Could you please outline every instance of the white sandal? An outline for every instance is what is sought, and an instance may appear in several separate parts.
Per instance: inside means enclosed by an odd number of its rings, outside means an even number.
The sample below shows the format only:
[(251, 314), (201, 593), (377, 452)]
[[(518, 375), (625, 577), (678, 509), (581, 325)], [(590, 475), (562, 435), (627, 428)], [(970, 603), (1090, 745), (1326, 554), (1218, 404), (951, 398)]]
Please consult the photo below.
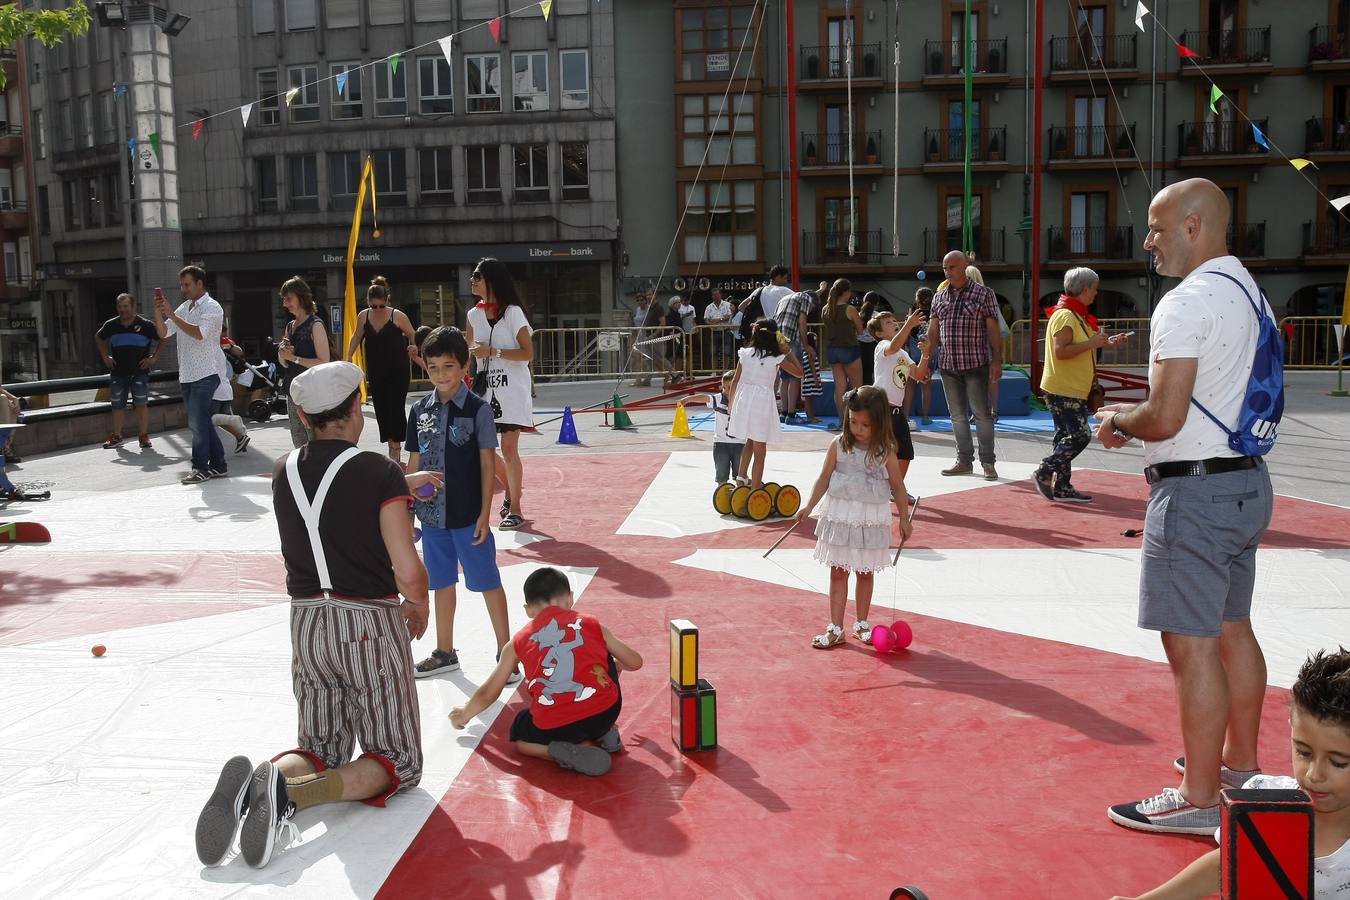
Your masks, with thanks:
[(827, 628), (824, 634), (816, 636), (812, 639), (812, 646), (816, 649), (828, 649), (839, 645), (845, 643), (845, 635), (843, 629), (831, 623)]
[(853, 636), (864, 644), (872, 644), (872, 627), (867, 620), (856, 620), (853, 626)]

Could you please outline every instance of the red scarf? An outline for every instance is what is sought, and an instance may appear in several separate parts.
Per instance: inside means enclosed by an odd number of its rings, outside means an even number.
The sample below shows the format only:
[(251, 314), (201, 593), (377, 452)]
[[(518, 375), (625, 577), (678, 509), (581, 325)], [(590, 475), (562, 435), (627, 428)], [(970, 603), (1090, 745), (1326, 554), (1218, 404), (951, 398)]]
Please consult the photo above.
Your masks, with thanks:
[(1067, 294), (1061, 294), (1058, 303), (1053, 307), (1043, 310), (1048, 319), (1055, 311), (1066, 309), (1076, 314), (1085, 321), (1088, 329), (1095, 334), (1099, 329), (1099, 321), (1097, 317), (1089, 312), (1087, 307), (1081, 301)]
[(498, 317), (498, 307), (495, 302), (491, 303), (485, 300), (481, 300), (475, 305), (479, 308), (484, 310), (489, 321), (495, 321)]

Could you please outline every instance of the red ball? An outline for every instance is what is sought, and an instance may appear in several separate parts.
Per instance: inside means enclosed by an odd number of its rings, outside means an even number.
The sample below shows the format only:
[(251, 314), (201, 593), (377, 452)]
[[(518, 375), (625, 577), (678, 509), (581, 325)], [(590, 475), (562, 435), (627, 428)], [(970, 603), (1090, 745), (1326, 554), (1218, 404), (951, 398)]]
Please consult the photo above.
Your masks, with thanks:
[(92, 647), (91, 650), (92, 655), (96, 657), (102, 657), (106, 651), (106, 647), (100, 643)]
[(906, 649), (912, 643), (913, 637), (913, 633), (911, 627), (906, 623), (902, 621), (897, 621), (891, 628), (895, 641), (894, 648), (898, 650)]

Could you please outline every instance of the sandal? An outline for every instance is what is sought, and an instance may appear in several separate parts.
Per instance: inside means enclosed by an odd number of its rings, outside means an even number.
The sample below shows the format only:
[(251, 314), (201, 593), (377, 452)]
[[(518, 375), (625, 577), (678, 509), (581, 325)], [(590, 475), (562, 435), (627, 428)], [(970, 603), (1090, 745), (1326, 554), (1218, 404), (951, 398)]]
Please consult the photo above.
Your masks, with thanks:
[(853, 636), (864, 644), (871, 644), (872, 640), (871, 633), (873, 628), (867, 620), (856, 620), (853, 626)]
[(812, 639), (812, 647), (816, 649), (828, 649), (839, 645), (845, 643), (845, 635), (842, 628), (831, 623), (827, 628), (824, 634), (816, 636)]
[(518, 514), (512, 513), (503, 518), (499, 525), (500, 529), (506, 530), (519, 529), (524, 523), (524, 518)]

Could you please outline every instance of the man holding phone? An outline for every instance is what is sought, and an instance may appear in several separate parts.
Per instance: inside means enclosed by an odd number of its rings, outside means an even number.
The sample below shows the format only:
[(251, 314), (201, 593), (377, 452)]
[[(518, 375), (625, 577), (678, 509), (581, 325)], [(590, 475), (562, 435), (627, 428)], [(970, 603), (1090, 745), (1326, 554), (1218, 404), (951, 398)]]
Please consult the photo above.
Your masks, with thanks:
[(162, 341), (179, 334), (178, 355), (180, 384), (192, 437), (192, 471), (180, 481), (184, 484), (198, 484), (228, 474), (223, 446), (211, 422), (212, 398), (221, 381), (225, 363), (219, 348), (224, 317), (223, 308), (205, 291), (205, 270), (190, 264), (179, 272), (180, 289), (185, 301), (172, 310), (161, 288), (155, 288), (155, 327)]

